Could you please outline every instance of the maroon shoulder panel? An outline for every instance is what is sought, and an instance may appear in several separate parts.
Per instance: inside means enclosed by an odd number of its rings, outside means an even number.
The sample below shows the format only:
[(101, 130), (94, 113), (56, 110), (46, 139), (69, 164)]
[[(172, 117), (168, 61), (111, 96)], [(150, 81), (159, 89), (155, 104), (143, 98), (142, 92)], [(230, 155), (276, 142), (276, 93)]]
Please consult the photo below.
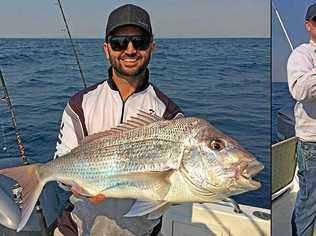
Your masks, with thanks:
[(166, 105), (166, 109), (163, 115), (163, 118), (167, 120), (173, 119), (174, 118), (179, 114), (183, 114), (182, 110), (170, 99), (156, 87), (154, 85), (153, 87), (155, 92), (158, 98)]
[(69, 104), (73, 111), (77, 114), (79, 118), (83, 129), (84, 135), (84, 136), (88, 136), (87, 128), (86, 127), (85, 123), (84, 112), (82, 107), (82, 103), (84, 95), (93, 90), (97, 88), (96, 87), (104, 82), (105, 81), (102, 81), (98, 83), (80, 91), (70, 98), (69, 103)]

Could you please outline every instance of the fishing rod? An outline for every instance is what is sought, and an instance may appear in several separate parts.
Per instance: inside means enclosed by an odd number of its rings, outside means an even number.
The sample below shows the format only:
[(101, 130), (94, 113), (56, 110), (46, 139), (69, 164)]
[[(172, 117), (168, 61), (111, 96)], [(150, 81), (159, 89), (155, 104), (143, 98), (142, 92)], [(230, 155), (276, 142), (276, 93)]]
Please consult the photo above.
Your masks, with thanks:
[[(28, 165), (29, 164), (25, 155), (25, 147), (23, 143), (22, 138), (19, 131), (17, 127), (16, 116), (10, 97), (7, 89), (3, 75), (0, 69), (0, 80), (2, 87), (4, 91), (4, 96), (1, 98), (6, 101), (10, 112), (13, 128), (14, 126), (16, 137), (16, 141), (18, 148), (21, 160), (24, 165)], [(61, 4), (60, 0), (58, 0), (58, 5), (60, 9), (67, 31), (71, 44), (75, 57), (80, 73), (81, 79), (85, 88), (87, 87), (84, 75), (79, 61), (79, 57), (73, 42), (68, 24)], [(41, 230), (41, 236), (49, 236), (47, 224), (41, 208), (39, 199), (38, 198), (35, 209), (38, 213), (39, 218), (39, 222)], [(20, 185), (16, 184), (11, 189), (14, 196), (15, 202), (19, 205), (22, 203), (23, 199), (21, 199), (21, 189)]]
[[(19, 131), (17, 127), (16, 116), (13, 105), (12, 104), (5, 81), (1, 70), (0, 71), (0, 76), (1, 88), (2, 86), (4, 92), (4, 96), (1, 98), (6, 101), (8, 106), (11, 117), (12, 125), (15, 130), (16, 140), (21, 160), (24, 166), (25, 165), (29, 165), (29, 163), (26, 158), (25, 153), (25, 147), (21, 136)], [(47, 225), (44, 217), (43, 212), (40, 206), (40, 202), (38, 199), (35, 207), (39, 217), (39, 223), (41, 228), (41, 232), (42, 236), (48, 236), (47, 227)], [(12, 188), (11, 190), (14, 196), (15, 203), (16, 202), (19, 206), (23, 201), (23, 199), (21, 199), (21, 186), (17, 184), (15, 184)]]
[(272, 1), (272, 6), (276, 14), (280, 24), (285, 35), (290, 46), (292, 51), (294, 50), (293, 44), (292, 43), (286, 30), (282, 20), (276, 7), (274, 3), (274, 1)]
[(19, 131), (17, 127), (16, 118), (15, 112), (6, 86), (4, 78), (0, 69), (0, 80), (4, 93), (4, 97), (1, 98), (6, 101), (8, 106), (11, 117), (12, 125), (15, 130), (16, 140), (21, 160), (25, 166), (26, 165), (29, 164), (28, 163), (26, 159), (25, 152), (25, 148)]
[(78, 55), (76, 49), (74, 45), (70, 31), (62, 6), (60, 0), (58, 0), (58, 4), (63, 18), (64, 23), (66, 27), (67, 31), (71, 44), (75, 57), (77, 64), (78, 65), (81, 77), (81, 79), (85, 88), (87, 87), (83, 72), (80, 64)]

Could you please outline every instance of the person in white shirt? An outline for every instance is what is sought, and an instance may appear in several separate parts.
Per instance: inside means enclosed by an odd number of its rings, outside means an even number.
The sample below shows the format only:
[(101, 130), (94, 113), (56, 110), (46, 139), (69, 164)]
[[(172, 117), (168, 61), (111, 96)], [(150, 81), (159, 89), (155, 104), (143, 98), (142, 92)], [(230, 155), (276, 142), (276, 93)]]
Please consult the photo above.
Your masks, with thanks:
[[(79, 92), (70, 99), (64, 111), (56, 148), (55, 158), (65, 154), (77, 146), (83, 138), (89, 135), (111, 129), (126, 121), (141, 111), (152, 112), (165, 119), (172, 119), (183, 115), (179, 107), (153, 85), (149, 81), (149, 72), (148, 65), (155, 46), (149, 15), (144, 9), (130, 3), (113, 10), (108, 19), (104, 47), (105, 54), (111, 65), (108, 75), (108, 79)], [(63, 235), (106, 235), (110, 236), (123, 235), (158, 235), (160, 229), (155, 226), (160, 223), (161, 219), (147, 219), (147, 216), (139, 217), (124, 217), (136, 200), (130, 199), (113, 199), (98, 195), (87, 200), (83, 200), (74, 194), (70, 199), (71, 203), (59, 220), (58, 229)]]
[(291, 54), (288, 60), (287, 70), (289, 91), (296, 102), (294, 109), (295, 121), (295, 131), (296, 135), (299, 139), (297, 146), (297, 156), (299, 184), (300, 188), (297, 197), (294, 211), (292, 215), (292, 235), (297, 235), (312, 236), (316, 215), (316, 3), (308, 7), (305, 19), (305, 27), (310, 36), (310, 41), (297, 47)]

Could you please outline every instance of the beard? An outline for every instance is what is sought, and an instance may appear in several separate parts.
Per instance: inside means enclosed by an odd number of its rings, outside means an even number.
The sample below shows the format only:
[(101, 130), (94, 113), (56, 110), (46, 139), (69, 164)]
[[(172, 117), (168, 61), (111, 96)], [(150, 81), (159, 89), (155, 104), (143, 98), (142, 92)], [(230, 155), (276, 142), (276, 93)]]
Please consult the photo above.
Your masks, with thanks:
[[(114, 58), (110, 53), (109, 56), (109, 60), (111, 65), (115, 71), (117, 73), (122, 76), (129, 77), (137, 77), (142, 74), (143, 74), (149, 64), (150, 58), (151, 53), (149, 52), (148, 51), (148, 55), (144, 57), (142, 63), (132, 68), (125, 68), (121, 63), (119, 58)], [(132, 56), (125, 56), (125, 58), (129, 58), (138, 57), (140, 56), (134, 55)]]

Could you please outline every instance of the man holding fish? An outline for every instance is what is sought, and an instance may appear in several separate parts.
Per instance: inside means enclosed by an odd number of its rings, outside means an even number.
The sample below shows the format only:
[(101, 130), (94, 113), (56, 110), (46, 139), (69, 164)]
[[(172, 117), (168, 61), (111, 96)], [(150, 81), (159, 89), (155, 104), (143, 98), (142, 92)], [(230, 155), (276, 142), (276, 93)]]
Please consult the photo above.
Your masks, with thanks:
[[(172, 119), (176, 117), (183, 116), (180, 109), (168, 98), (149, 82), (149, 71), (147, 68), (155, 46), (149, 14), (143, 9), (134, 5), (128, 4), (115, 9), (110, 15), (107, 22), (105, 43), (104, 44), (104, 52), (111, 65), (109, 72), (108, 80), (102, 82), (80, 92), (70, 99), (64, 113), (57, 145), (57, 149), (56, 156), (64, 155), (77, 146), (85, 136), (104, 131), (114, 127), (128, 120), (131, 116), (135, 116), (140, 109), (147, 112), (154, 111), (155, 114), (166, 119)], [(86, 204), (100, 204), (95, 207), (104, 209), (104, 214), (116, 219), (116, 224), (120, 225), (119, 228), (126, 228), (134, 233), (143, 234), (149, 233), (160, 220), (148, 220), (143, 217), (137, 217), (126, 219), (122, 218), (126, 212), (133, 204), (134, 200), (116, 199), (108, 199), (104, 202), (105, 197), (101, 194), (90, 198)], [(64, 213), (58, 228), (66, 235), (70, 235), (69, 228), (75, 235), (77, 229), (68, 211)], [(105, 228), (114, 226), (108, 226), (104, 225)]]
[(205, 120), (193, 117), (184, 118), (180, 108), (149, 82), (149, 71), (147, 67), (155, 45), (148, 13), (140, 7), (129, 4), (116, 9), (110, 14), (107, 24), (104, 51), (111, 64), (108, 79), (81, 91), (71, 98), (64, 111), (59, 134), (55, 159), (47, 163), (22, 166), (0, 170), (0, 174), (5, 175), (17, 181), (22, 187), (22, 200), (21, 219), (17, 231), (22, 230), (29, 218), (37, 200), (45, 184), (50, 181), (58, 181), (74, 193), (70, 200), (72, 204), (59, 220), (58, 231), (65, 235), (159, 235), (159, 229), (155, 228), (163, 214), (171, 204), (189, 202), (210, 202), (219, 201), (229, 196), (260, 188), (260, 184), (251, 178), (264, 167), (250, 153), (245, 150), (234, 140), (216, 129)]

